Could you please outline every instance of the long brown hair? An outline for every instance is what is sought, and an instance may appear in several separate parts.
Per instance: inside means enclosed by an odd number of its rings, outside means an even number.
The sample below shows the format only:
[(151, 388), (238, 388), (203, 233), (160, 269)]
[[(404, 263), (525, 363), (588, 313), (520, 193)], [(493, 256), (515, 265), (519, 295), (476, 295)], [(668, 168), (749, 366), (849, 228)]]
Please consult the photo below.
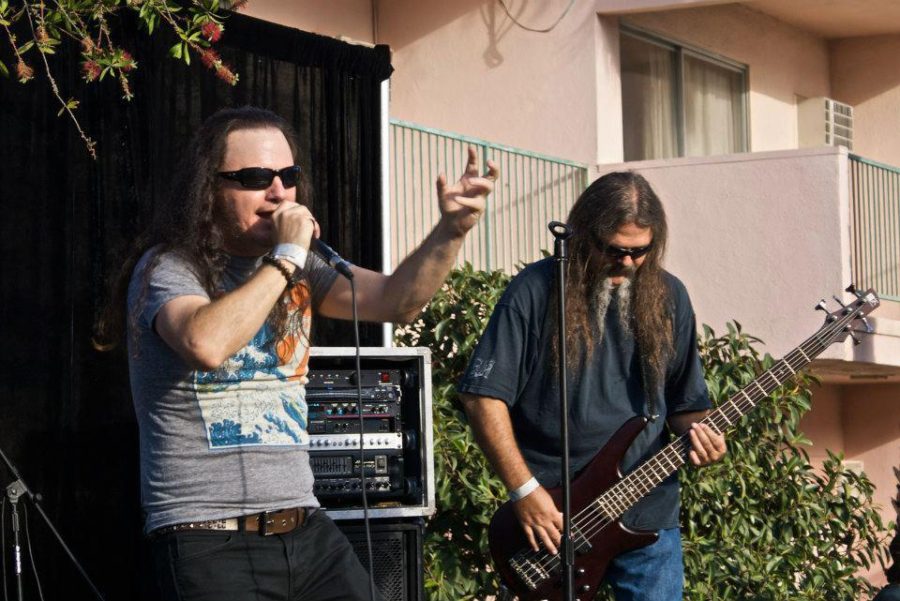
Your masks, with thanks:
[[(598, 244), (607, 243), (623, 225), (631, 224), (652, 230), (652, 248), (636, 271), (632, 283), (632, 327), (650, 386), (657, 386), (664, 381), (666, 365), (673, 349), (673, 338), (669, 290), (663, 276), (662, 262), (667, 240), (667, 229), (665, 213), (660, 201), (645, 178), (635, 172), (614, 172), (599, 178), (584, 191), (572, 207), (567, 220), (573, 231), (569, 244), (569, 260), (567, 272), (566, 323), (567, 357), (569, 364), (576, 367), (589, 358), (599, 342), (593, 322), (591, 294), (596, 288), (596, 265), (592, 265), (592, 257)], [(554, 333), (554, 354), (559, 336)]]
[[(134, 326), (146, 297), (149, 277), (161, 254), (167, 252), (176, 253), (188, 263), (211, 298), (221, 294), (222, 277), (228, 260), (224, 247), (224, 235), (216, 217), (218, 192), (221, 180), (217, 175), (225, 155), (228, 134), (239, 130), (272, 128), (280, 130), (287, 140), (295, 163), (298, 155), (296, 137), (289, 123), (272, 111), (256, 107), (247, 106), (219, 110), (208, 118), (195, 133), (174, 175), (171, 191), (156, 204), (150, 225), (136, 240), (126, 261), (110, 281), (108, 299), (95, 324), (92, 342), (97, 350), (112, 350), (122, 341), (129, 321)], [(288, 304), (280, 301), (275, 304), (270, 319), (278, 339), (290, 331), (298, 331), (302, 311), (288, 312)], [(145, 252), (154, 247), (158, 247), (144, 271), (140, 295), (131, 312), (126, 314), (127, 292), (134, 267)], [(302, 171), (297, 193), (297, 203), (309, 203), (309, 186)]]

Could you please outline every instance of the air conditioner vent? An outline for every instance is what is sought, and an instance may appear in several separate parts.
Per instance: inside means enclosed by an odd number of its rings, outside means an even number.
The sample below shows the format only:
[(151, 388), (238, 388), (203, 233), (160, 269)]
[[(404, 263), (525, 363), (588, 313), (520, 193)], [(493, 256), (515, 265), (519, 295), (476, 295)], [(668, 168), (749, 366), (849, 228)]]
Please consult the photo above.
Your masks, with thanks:
[(810, 147), (826, 145), (833, 146), (844, 146), (849, 149), (853, 149), (853, 107), (826, 97), (817, 97), (803, 100), (798, 103), (798, 141), (800, 147)]

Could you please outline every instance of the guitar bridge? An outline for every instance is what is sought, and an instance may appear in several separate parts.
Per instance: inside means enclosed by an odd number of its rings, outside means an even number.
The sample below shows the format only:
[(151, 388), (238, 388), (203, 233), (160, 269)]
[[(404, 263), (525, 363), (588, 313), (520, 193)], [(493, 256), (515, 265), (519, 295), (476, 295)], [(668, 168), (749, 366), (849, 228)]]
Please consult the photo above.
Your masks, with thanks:
[(551, 571), (547, 569), (537, 557), (527, 557), (535, 554), (530, 548), (520, 551), (510, 558), (509, 563), (517, 577), (531, 590), (535, 590), (540, 584), (551, 576)]
[[(534, 590), (550, 577), (560, 571), (560, 557), (547, 554), (545, 550), (542, 554), (536, 554), (532, 549), (523, 549), (510, 558), (509, 563), (516, 575), (530, 590)], [(590, 551), (592, 547), (588, 540), (580, 530), (573, 526), (572, 531), (573, 548), (576, 554), (582, 555)]]

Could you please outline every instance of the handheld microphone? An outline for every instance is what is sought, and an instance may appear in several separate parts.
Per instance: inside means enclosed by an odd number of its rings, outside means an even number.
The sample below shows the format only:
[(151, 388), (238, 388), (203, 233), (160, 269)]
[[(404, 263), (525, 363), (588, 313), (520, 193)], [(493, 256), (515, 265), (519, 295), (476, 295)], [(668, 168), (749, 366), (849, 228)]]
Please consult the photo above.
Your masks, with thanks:
[(338, 253), (329, 246), (317, 238), (313, 238), (310, 245), (310, 249), (314, 252), (328, 264), (337, 271), (348, 279), (352, 280), (354, 276), (349, 262), (341, 257)]

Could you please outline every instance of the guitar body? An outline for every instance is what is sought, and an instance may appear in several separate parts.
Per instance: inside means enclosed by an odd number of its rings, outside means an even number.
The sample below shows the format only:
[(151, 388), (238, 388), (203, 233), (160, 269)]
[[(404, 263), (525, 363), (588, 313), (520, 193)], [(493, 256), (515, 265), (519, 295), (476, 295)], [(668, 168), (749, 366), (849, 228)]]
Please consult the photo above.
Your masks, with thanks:
[[(525, 582), (510, 564), (511, 559), (530, 546), (514, 511), (512, 502), (506, 502), (493, 516), (489, 530), (490, 549), (493, 561), (505, 585), (522, 601), (551, 600), (563, 600), (562, 572), (558, 570), (533, 589)], [(633, 531), (625, 527), (617, 520), (613, 520), (597, 532), (586, 538), (591, 548), (575, 553), (574, 595), (584, 601), (594, 598), (610, 561), (621, 553), (653, 543), (659, 538), (656, 532)], [(619, 465), (625, 453), (646, 424), (646, 418), (636, 417), (626, 422), (613, 436), (572, 483), (570, 504), (573, 517), (621, 479)], [(548, 490), (558, 509), (562, 507), (562, 488)], [(573, 531), (573, 541), (577, 539)]]

